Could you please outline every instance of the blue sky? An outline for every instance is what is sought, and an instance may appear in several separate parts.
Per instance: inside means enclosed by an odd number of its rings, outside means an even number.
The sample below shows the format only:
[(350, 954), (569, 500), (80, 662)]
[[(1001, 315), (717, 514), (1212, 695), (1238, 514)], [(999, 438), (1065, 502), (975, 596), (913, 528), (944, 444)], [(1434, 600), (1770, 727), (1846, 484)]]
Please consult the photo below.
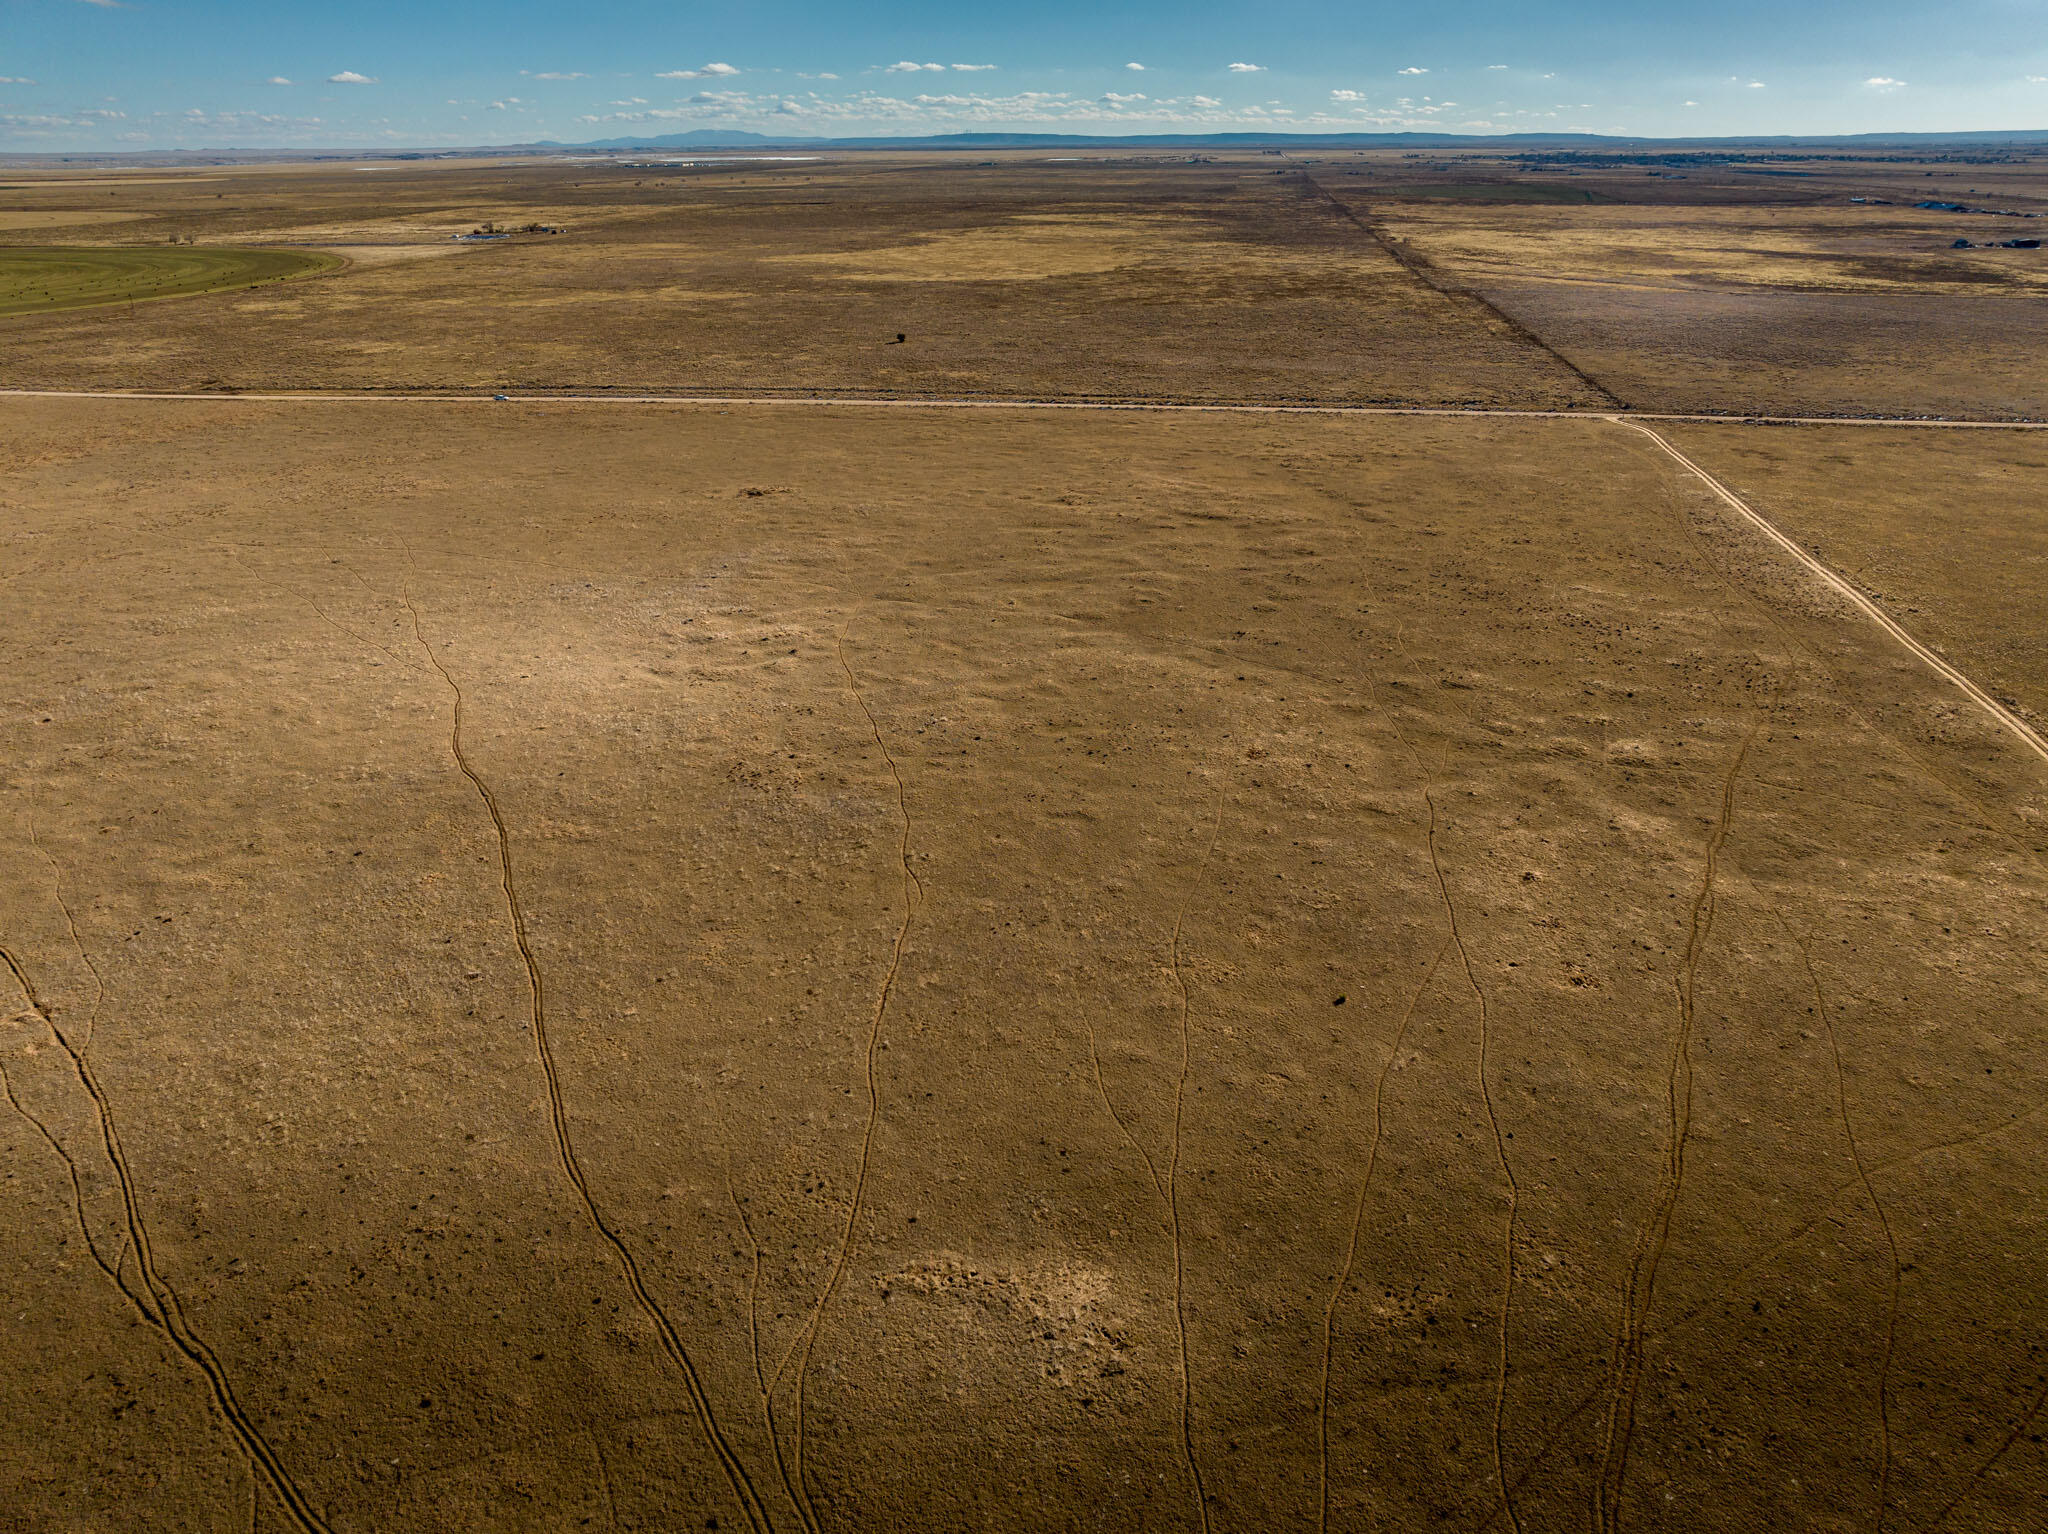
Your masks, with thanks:
[(532, 1), (364, 0), (321, 6), (281, 0), (0, 0), (0, 149), (440, 146), (585, 139), (722, 126), (801, 136), (999, 130), (1091, 132), (1430, 130), (1473, 132), (1573, 130), (1670, 136), (2048, 127), (2048, 0), (1721, 0), (1694, 6), (1635, 0), (1260, 1), (1152, 0), (1120, 5), (1046, 0), (1025, 7), (894, 0), (866, 4), (733, 0), (719, 9), (635, 0), (570, 5)]

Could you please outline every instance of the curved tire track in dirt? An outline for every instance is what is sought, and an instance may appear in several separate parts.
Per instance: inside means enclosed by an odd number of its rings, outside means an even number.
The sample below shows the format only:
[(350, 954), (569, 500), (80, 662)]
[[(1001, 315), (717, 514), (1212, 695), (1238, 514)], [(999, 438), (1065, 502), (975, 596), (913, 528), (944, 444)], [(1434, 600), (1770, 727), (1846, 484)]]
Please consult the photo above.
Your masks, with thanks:
[(1686, 947), (1675, 982), (1679, 1014), (1666, 1075), (1668, 1138), (1657, 1202), (1639, 1237), (1621, 1298), (1621, 1314), (1612, 1355), (1612, 1392), (1595, 1493), (1593, 1523), (1597, 1534), (1614, 1534), (1618, 1530), (1657, 1275), (1682, 1189), (1692, 1119), (1693, 1071), (1691, 1052), (1699, 963), (1714, 922), (1718, 865), (1733, 818), (1737, 785), (1748, 756), (1767, 720), (1760, 717), (1744, 736), (1722, 785), (1719, 810), (1707, 843), (1699, 884), (1690, 907)]
[(1219, 784), (1212, 833), (1201, 861), (1177, 911), (1170, 940), (1171, 971), (1179, 996), (1180, 1067), (1176, 1085), (1172, 1136), (1166, 1187), (1173, 1254), (1173, 1309), (1180, 1364), (1180, 1436), (1183, 1455), (1195, 1497), (1200, 1529), (1208, 1534), (1211, 1526), (1206, 1490), (1194, 1447), (1192, 1427), (1192, 1383), (1185, 1309), (1185, 1247), (1182, 1233), (1178, 1182), (1186, 1088), (1190, 1070), (1191, 997), (1180, 958), (1186, 915), (1213, 859), (1222, 831), (1225, 784)]
[(682, 1374), (698, 1421), (748, 1522), (758, 1534), (771, 1534), (773, 1525), (747, 1471), (720, 1428), (694, 1360), (672, 1322), (647, 1285), (635, 1256), (601, 1211), (582, 1168), (569, 1127), (557, 1065), (547, 1035), (545, 980), (531, 945), (514, 875), (508, 827), (494, 792), (469, 761), (462, 740), (464, 693), (424, 636), (418, 610), (408, 590), (402, 598), (411, 616), (414, 636), (454, 698), (450, 743), (456, 765), (484, 804), (494, 828), (504, 897), (515, 940), (526, 972), (534, 1040), (549, 1099), (551, 1122), (558, 1161), (579, 1199), (588, 1220), (619, 1261), (641, 1311), (657, 1332), (664, 1350)]
[(858, 1221), (863, 1209), (880, 1109), (876, 1062), (881, 1029), (898, 980), (909, 933), (925, 899), (925, 890), (912, 865), (910, 850), (913, 823), (900, 768), (861, 689), (845, 652), (846, 627), (842, 627), (837, 640), (837, 655), (850, 692), (890, 770), (895, 788), (900, 827), (897, 855), (902, 880), (903, 916), (891, 949), (890, 960), (876, 998), (866, 1042), (864, 1072), (868, 1101), (854, 1192), (834, 1264), (802, 1333), (802, 1353), (796, 1371), (793, 1436), (793, 1474), (807, 1528), (822, 1527), (806, 1478), (806, 1388), (814, 1351), (826, 1310), (843, 1281), (857, 1235)]
[(259, 1473), (302, 1534), (330, 1534), (330, 1527), (298, 1485), (278, 1453), (241, 1405), (218, 1357), (186, 1320), (178, 1295), (156, 1269), (134, 1176), (122, 1148), (112, 1108), (85, 1054), (56, 1023), (24, 967), (11, 951), (0, 947), (0, 962), (12, 975), (32, 1011), (40, 1018), (65, 1055), (96, 1110), (104, 1150), (120, 1185), (129, 1243), (149, 1299), (147, 1306), (122, 1283), (121, 1288), (149, 1322), (207, 1378), (216, 1406), (248, 1458), (254, 1479)]

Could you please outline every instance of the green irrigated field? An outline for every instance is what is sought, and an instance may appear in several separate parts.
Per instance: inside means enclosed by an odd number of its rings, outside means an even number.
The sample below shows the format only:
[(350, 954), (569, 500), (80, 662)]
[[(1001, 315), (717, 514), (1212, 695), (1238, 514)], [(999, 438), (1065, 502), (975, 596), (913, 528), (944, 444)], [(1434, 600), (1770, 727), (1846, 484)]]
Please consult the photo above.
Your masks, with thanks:
[(158, 247), (0, 247), (0, 316), (229, 290), (305, 275), (339, 266), (339, 257), (316, 252), (183, 246)]

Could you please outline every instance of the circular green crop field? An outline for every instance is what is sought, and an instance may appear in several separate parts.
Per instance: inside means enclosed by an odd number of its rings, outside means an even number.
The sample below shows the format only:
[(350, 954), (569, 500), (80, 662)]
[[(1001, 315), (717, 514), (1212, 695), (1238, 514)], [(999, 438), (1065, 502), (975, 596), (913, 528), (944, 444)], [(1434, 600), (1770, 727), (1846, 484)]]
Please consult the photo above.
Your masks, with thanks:
[(329, 270), (341, 264), (339, 257), (317, 252), (189, 246), (139, 247), (0, 247), (0, 316), (209, 293), (273, 282)]

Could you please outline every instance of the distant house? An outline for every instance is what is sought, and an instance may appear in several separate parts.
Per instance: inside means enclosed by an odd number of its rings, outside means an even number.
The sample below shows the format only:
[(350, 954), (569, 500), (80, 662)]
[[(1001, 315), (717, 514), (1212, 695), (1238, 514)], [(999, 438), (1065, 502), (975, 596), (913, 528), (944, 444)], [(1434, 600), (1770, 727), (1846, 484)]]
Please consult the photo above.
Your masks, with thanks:
[(2025, 238), (2023, 239), (2014, 239), (2003, 242), (2004, 248), (2015, 249), (2041, 249), (2042, 241), (2037, 238)]
[(1954, 212), (1963, 212), (1968, 211), (1966, 205), (1943, 201), (1923, 201), (1915, 204), (1916, 208), (1923, 210)]
[(1972, 242), (1965, 238), (1959, 238), (1952, 242), (1951, 249), (1968, 249), (1975, 248)]

